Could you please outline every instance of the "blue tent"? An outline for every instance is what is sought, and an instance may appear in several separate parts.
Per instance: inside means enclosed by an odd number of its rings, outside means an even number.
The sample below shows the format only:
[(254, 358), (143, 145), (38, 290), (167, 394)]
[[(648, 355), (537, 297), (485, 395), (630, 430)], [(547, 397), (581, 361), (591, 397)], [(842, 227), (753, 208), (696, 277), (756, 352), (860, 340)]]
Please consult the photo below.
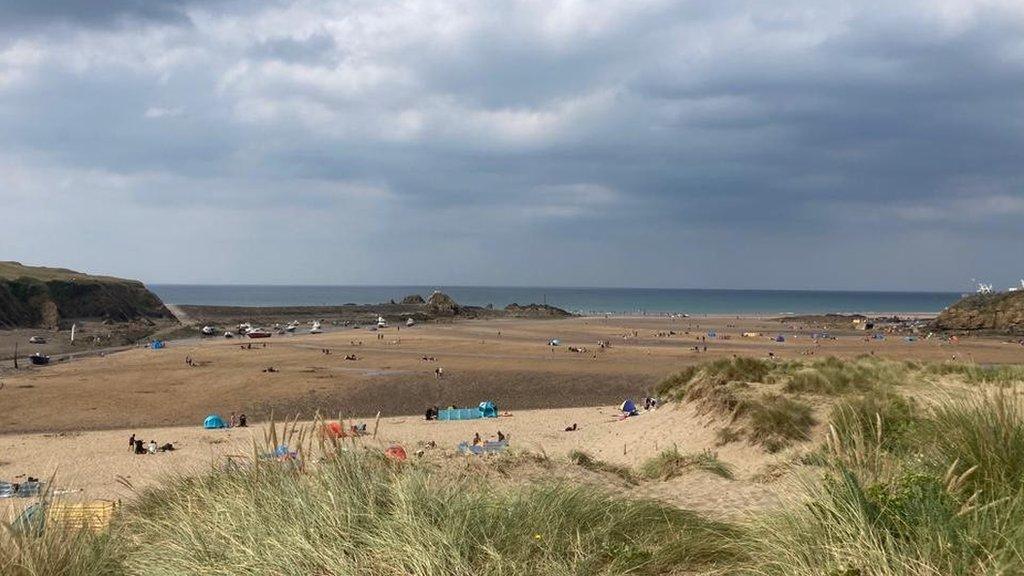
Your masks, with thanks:
[(621, 404), (620, 409), (624, 414), (634, 415), (638, 413), (635, 404), (631, 399), (627, 399)]
[(156, 340), (151, 343), (150, 347), (155, 350), (157, 349), (161, 349), (165, 347), (165, 342), (161, 340)]
[(212, 429), (227, 428), (223, 420), (219, 415), (215, 414), (211, 414), (206, 417), (203, 425), (205, 429)]
[(485, 401), (480, 404), (479, 407), (482, 417), (487, 418), (497, 417), (497, 410), (495, 404), (491, 401)]

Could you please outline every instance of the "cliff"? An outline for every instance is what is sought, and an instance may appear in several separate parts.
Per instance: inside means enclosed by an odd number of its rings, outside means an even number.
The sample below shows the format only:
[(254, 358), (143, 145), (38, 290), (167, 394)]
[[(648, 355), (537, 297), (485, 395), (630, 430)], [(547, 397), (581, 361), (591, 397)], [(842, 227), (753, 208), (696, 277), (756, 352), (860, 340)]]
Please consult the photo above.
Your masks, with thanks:
[(937, 330), (964, 331), (982, 331), (1024, 334), (1024, 289), (1019, 291), (991, 294), (979, 294), (967, 296), (945, 309), (933, 322), (932, 327)]
[(56, 328), (63, 319), (97, 318), (115, 321), (126, 321), (141, 318), (172, 318), (162, 301), (138, 281), (104, 276), (89, 275), (66, 269), (26, 266), (16, 262), (0, 262), (0, 328), (27, 327)]

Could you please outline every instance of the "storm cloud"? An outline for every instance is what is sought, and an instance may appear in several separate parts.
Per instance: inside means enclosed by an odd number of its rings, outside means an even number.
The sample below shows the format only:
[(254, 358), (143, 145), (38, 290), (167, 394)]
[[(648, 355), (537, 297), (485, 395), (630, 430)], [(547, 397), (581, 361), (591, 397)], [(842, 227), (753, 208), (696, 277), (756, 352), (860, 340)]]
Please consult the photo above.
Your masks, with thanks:
[(1024, 239), (1024, 5), (1017, 1), (779, 2), (553, 1), (490, 3), (465, 0), (427, 1), (107, 2), (6, 2), (0, 11), (0, 257), (168, 282), (398, 283), (967, 290), (973, 277), (1008, 286), (1024, 273), (1017, 249)]

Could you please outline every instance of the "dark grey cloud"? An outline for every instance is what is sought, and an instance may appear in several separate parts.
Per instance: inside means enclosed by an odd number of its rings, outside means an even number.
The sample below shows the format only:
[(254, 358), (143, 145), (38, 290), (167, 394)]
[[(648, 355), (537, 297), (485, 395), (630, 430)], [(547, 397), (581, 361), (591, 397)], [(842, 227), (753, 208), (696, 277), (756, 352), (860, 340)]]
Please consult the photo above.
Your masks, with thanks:
[(43, 26), (65, 25), (104, 28), (117, 25), (129, 25), (143, 23), (154, 23), (180, 25), (189, 23), (183, 4), (175, 0), (5, 0), (0, 6), (0, 28), (25, 30)]
[[(831, 2), (783, 1), (535, 3), (300, 1), (169, 3), (10, 4), (0, 8), (0, 19), (20, 30), (0, 45), (0, 199), (26, 216), (0, 231), (0, 243), (16, 258), (105, 269), (157, 281), (267, 281), (962, 289), (975, 277), (1005, 284), (1024, 273), (1011, 251), (994, 249), (1016, 241), (1024, 211), (1021, 115), (1024, 110), (1024, 9), (1016, 2)], [(139, 246), (155, 236), (175, 239), (153, 250), (160, 258), (141, 258)], [(40, 244), (34, 229), (58, 231)]]

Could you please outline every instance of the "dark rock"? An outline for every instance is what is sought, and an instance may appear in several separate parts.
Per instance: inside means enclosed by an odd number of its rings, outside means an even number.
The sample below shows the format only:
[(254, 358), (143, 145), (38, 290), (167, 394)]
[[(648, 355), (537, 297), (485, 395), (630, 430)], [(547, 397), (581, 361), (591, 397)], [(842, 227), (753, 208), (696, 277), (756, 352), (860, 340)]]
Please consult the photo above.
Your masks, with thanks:
[(530, 304), (522, 306), (516, 303), (512, 303), (505, 307), (505, 312), (508, 317), (528, 317), (533, 318), (542, 317), (559, 318), (573, 316), (570, 312), (556, 307), (544, 304)]
[(1024, 333), (1024, 290), (993, 294), (979, 294), (967, 296), (945, 309), (932, 323), (932, 329), (947, 331), (983, 331), (1019, 334)]
[(413, 294), (405, 297), (401, 300), (401, 304), (406, 305), (422, 305), (426, 303), (422, 296), (418, 294)]

